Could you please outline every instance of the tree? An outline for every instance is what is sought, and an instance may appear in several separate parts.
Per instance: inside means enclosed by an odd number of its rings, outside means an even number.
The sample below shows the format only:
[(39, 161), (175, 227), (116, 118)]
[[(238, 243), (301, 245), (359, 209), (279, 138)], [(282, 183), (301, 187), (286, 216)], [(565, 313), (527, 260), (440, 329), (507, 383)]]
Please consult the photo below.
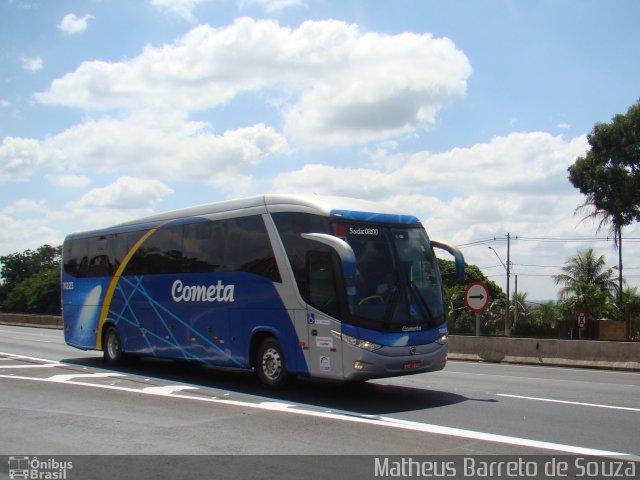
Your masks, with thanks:
[(509, 312), (511, 318), (510, 323), (513, 332), (517, 331), (518, 324), (522, 323), (526, 323), (528, 313), (530, 309), (527, 300), (528, 293), (524, 292), (516, 292), (514, 291), (511, 297)]
[(6, 310), (14, 312), (41, 313), (58, 313), (60, 301), (60, 262), (62, 247), (53, 247), (49, 245), (43, 245), (34, 251), (28, 250), (21, 253), (15, 253), (0, 257), (0, 276), (3, 282), (0, 286), (0, 303)]
[(521, 322), (515, 332), (518, 336), (554, 337), (558, 337), (558, 327), (561, 316), (560, 308), (553, 302), (545, 302), (545, 303), (533, 305), (529, 310), (527, 316), (527, 322)]
[(41, 271), (27, 278), (16, 285), (8, 294), (4, 302), (4, 306), (8, 312), (60, 315), (60, 266), (55, 266)]
[(33, 251), (28, 249), (21, 253), (15, 253), (0, 257), (0, 275), (4, 280), (4, 284), (10, 289), (17, 284), (29, 277), (43, 270), (57, 266), (60, 262), (62, 247), (54, 247), (46, 244)]
[(606, 263), (604, 254), (598, 257), (593, 249), (590, 248), (579, 252), (567, 260), (562, 268), (563, 273), (553, 277), (556, 285), (563, 285), (558, 294), (560, 299), (570, 303), (575, 314), (583, 310), (593, 319), (607, 315), (611, 313), (608, 308), (614, 297), (613, 293), (617, 287), (612, 269), (606, 267)]
[(622, 311), (623, 290), (622, 261), (622, 228), (636, 221), (640, 221), (640, 100), (629, 108), (626, 115), (619, 114), (614, 116), (609, 124), (596, 124), (588, 139), (591, 148), (584, 157), (580, 157), (568, 169), (570, 182), (586, 196), (584, 204), (577, 209), (579, 211), (589, 207), (593, 210), (585, 217), (599, 220), (598, 230), (608, 225), (618, 248), (618, 309)]
[(612, 270), (606, 267), (606, 261), (604, 255), (597, 257), (595, 251), (591, 248), (581, 251), (567, 260), (562, 268), (562, 273), (553, 277), (556, 285), (562, 284), (564, 285), (558, 293), (560, 299), (565, 299), (577, 293), (581, 284), (589, 284), (593, 285), (604, 294), (610, 296), (616, 286)]
[(629, 340), (640, 341), (640, 294), (637, 287), (627, 288), (624, 292), (624, 304), (626, 320), (628, 322), (629, 330)]

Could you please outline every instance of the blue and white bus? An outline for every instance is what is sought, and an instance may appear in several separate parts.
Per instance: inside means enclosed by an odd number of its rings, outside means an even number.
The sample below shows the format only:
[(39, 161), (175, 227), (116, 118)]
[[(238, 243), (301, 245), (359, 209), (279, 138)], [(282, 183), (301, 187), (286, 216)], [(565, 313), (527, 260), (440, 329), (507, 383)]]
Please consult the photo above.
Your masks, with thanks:
[(101, 230), (68, 235), (63, 246), (62, 301), (65, 339), (68, 344), (84, 350), (102, 350), (107, 363), (118, 363), (128, 355), (192, 361), (208, 365), (253, 370), (262, 384), (279, 387), (294, 375), (351, 381), (441, 370), (446, 363), (447, 329), (441, 274), (432, 247), (442, 248), (454, 256), (458, 275), (463, 276), (464, 260), (458, 249), (429, 239), (418, 218), (369, 202), (347, 198), (269, 194), (253, 198), (217, 203), (156, 215)]

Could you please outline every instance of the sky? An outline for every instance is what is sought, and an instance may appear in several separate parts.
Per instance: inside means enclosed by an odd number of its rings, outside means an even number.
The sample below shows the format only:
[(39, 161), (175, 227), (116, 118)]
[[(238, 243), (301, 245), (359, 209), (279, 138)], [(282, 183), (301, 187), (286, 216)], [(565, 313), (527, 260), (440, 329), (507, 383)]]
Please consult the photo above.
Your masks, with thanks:
[[(607, 231), (575, 211), (585, 199), (569, 182), (566, 169), (588, 150), (587, 136), (597, 123), (606, 123), (640, 99), (640, 28), (640, 2), (631, 0), (203, 0), (0, 0), (0, 256), (48, 244), (59, 245), (68, 233), (104, 227), (146, 215), (195, 205), (267, 193), (331, 194), (374, 200), (420, 217), (431, 238), (459, 246), (468, 261), (505, 289), (508, 233), (511, 270), (529, 300), (556, 300), (558, 287), (552, 280), (570, 256), (591, 247), (613, 268), (618, 256)], [(640, 286), (640, 226), (632, 225), (623, 230), (623, 270), (629, 286)]]

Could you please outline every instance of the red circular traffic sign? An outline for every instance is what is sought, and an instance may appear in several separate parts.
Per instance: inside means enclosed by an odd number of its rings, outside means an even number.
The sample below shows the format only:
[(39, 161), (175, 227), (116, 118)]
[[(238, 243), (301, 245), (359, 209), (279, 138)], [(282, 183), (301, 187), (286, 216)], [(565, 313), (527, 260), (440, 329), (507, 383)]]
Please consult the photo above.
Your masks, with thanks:
[(470, 311), (476, 313), (484, 312), (488, 306), (490, 298), (489, 290), (487, 286), (481, 282), (473, 282), (465, 289), (464, 300), (465, 304)]
[(580, 328), (584, 328), (586, 325), (586, 314), (582, 312), (578, 314), (578, 324)]

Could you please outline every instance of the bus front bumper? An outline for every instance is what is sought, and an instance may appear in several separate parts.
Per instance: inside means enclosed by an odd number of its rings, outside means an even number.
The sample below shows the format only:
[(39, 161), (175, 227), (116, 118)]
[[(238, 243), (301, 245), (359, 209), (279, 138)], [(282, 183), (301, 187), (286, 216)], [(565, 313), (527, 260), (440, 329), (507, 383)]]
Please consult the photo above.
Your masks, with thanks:
[(383, 347), (374, 351), (368, 351), (355, 347), (345, 348), (343, 352), (344, 380), (355, 381), (387, 377), (407, 375), (442, 370), (446, 364), (448, 344), (442, 345), (434, 342), (433, 344), (399, 347)]

